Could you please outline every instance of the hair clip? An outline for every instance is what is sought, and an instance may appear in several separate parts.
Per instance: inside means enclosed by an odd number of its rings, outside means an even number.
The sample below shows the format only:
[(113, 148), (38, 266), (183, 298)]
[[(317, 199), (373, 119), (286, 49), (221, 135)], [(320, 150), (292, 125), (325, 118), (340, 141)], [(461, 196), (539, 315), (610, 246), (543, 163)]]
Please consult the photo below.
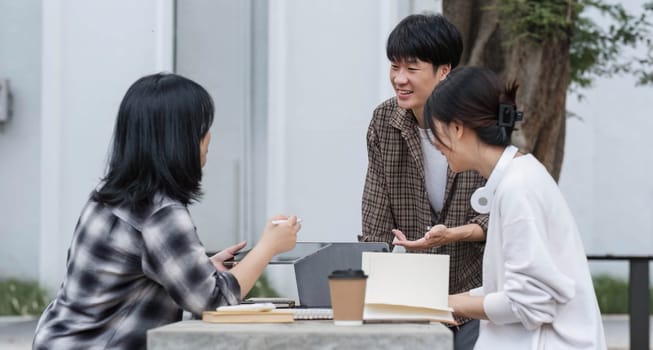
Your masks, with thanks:
[(499, 105), (498, 122), (498, 126), (504, 127), (508, 127), (513, 128), (516, 121), (521, 121), (523, 118), (523, 112), (516, 111), (516, 107), (512, 104), (500, 103)]

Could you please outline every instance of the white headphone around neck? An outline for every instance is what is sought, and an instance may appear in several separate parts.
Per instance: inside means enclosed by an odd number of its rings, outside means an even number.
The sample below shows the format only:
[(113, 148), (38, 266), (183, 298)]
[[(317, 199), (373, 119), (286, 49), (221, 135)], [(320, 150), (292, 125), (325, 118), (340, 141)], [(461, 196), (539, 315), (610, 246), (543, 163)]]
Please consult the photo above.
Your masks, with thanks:
[(516, 146), (509, 145), (505, 149), (491, 173), (485, 186), (477, 189), (471, 196), (471, 207), (477, 212), (481, 214), (485, 214), (489, 213), (492, 200), (497, 186), (500, 182), (506, 169), (510, 162), (514, 157), (518, 150)]

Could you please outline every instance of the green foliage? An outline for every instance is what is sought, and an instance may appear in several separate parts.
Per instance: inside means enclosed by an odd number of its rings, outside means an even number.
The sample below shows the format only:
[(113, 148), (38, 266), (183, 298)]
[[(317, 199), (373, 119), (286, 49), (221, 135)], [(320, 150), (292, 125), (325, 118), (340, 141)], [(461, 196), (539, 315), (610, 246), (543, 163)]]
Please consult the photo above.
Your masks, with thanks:
[[(628, 283), (623, 280), (613, 278), (605, 275), (601, 275), (593, 278), (594, 286), (600, 310), (604, 314), (624, 314), (628, 313)], [(653, 314), (653, 291), (649, 291), (650, 314)]]
[[(653, 85), (653, 42), (651, 38), (653, 24), (648, 17), (653, 14), (653, 1), (646, 3), (639, 14), (628, 13), (621, 4), (607, 4), (602, 0), (581, 0), (581, 12), (575, 23), (570, 53), (572, 73), (572, 91), (591, 86), (594, 77), (610, 77), (621, 74), (630, 74), (638, 78), (637, 85)], [(590, 10), (596, 10), (611, 23), (606, 27), (600, 26), (586, 15)], [(641, 45), (646, 48), (647, 53), (641, 57), (625, 54), (628, 48), (634, 48)]]
[(549, 39), (559, 39), (563, 40), (569, 38), (574, 26), (574, 14), (580, 10), (581, 5), (574, 1), (562, 0), (551, 0), (547, 1), (531, 0), (500, 0), (497, 5), (489, 8), (497, 10), (501, 19), (500, 24), (504, 32), (508, 34), (508, 44), (523, 40), (537, 43)]
[[(628, 12), (620, 3), (609, 4), (604, 0), (500, 0), (498, 4), (487, 9), (498, 11), (502, 29), (507, 36), (506, 44), (510, 45), (524, 40), (537, 44), (547, 40), (570, 40), (571, 91), (577, 93), (579, 88), (589, 88), (596, 77), (611, 77), (616, 74), (629, 74), (638, 78), (638, 85), (653, 85), (653, 42), (651, 38), (653, 24), (649, 19), (653, 12), (653, 1), (646, 2), (641, 12), (636, 15)], [(593, 11), (597, 12), (609, 21), (609, 25), (600, 26), (587, 15)], [(647, 48), (644, 56), (638, 57), (624, 53), (625, 49), (639, 47)]]
[(628, 311), (628, 284), (622, 280), (618, 280), (608, 276), (598, 276), (593, 279), (595, 291), (601, 312), (604, 314), (627, 313)]
[(265, 275), (262, 275), (257, 281), (253, 287), (250, 291), (246, 296), (245, 299), (253, 297), (278, 297), (278, 294), (271, 286)]
[[(0, 280), (0, 316), (17, 315), (40, 315), (50, 302), (50, 299), (46, 291), (39, 287), (36, 282), (24, 281), (13, 279)], [(246, 298), (255, 297), (275, 297), (279, 295), (271, 286), (264, 274), (255, 284), (246, 297)]]
[(49, 302), (48, 294), (44, 290), (40, 288), (36, 282), (22, 281), (14, 279), (0, 280), (0, 315), (40, 315)]

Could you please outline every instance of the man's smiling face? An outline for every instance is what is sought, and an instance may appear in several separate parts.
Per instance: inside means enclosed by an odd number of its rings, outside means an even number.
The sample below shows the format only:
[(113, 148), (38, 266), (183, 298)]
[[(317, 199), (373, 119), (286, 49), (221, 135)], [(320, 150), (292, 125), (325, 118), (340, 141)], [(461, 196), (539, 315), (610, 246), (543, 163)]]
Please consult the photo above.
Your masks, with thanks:
[(445, 77), (447, 71), (443, 65), (436, 69), (431, 63), (425, 62), (418, 59), (405, 59), (400, 61), (392, 61), (390, 67), (390, 80), (397, 97), (398, 104), (401, 108), (413, 110), (414, 113), (421, 114), (426, 101), (439, 81)]

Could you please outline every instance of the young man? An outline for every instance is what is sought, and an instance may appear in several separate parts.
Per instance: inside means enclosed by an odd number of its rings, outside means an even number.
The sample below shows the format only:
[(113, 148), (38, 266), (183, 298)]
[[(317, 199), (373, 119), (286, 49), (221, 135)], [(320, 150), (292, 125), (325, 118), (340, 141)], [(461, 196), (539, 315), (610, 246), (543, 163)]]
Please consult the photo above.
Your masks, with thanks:
[[(457, 29), (441, 15), (411, 15), (402, 20), (392, 31), (387, 42), (386, 53), (391, 63), (390, 81), (397, 95), (376, 107), (368, 130), (367, 141), (369, 162), (362, 201), (362, 234), (359, 240), (385, 242), (424, 252), (450, 255), (450, 294), (460, 293), (480, 286), (487, 215), (480, 215), (471, 209), (470, 198), (473, 192), (485, 182), (477, 172), (453, 173), (448, 167), (446, 159), (432, 144), (433, 137), (424, 120), (424, 105), (437, 83), (444, 79), (458, 63), (462, 52), (462, 39)], [(458, 326), (453, 326), (455, 349), (472, 349), (478, 334), (478, 321), (457, 317)]]

